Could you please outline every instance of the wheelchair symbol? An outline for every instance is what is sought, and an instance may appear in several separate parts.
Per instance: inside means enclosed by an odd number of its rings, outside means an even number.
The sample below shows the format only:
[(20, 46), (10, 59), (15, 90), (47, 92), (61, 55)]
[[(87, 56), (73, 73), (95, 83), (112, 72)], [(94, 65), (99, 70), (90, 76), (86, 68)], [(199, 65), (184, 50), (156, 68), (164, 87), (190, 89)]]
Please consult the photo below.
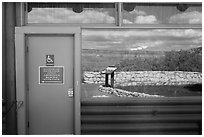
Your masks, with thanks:
[(46, 55), (46, 65), (49, 66), (54, 66), (54, 55)]
[(54, 61), (53, 62), (52, 57), (51, 59), (49, 54), (47, 57), (47, 62), (49, 63), (53, 63)]

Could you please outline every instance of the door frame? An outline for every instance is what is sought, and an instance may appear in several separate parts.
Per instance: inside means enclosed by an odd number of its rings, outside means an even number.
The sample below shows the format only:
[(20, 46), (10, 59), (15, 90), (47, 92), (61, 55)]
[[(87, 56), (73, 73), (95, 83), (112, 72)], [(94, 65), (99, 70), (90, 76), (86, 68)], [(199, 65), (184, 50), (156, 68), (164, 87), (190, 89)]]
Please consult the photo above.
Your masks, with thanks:
[(73, 79), (74, 91), (74, 104), (73, 108), (74, 114), (74, 120), (73, 124), (74, 128), (74, 134), (81, 134), (81, 100), (80, 102), (81, 94), (81, 28), (79, 27), (55, 26), (35, 26), (33, 27), (27, 26), (23, 27), (16, 27), (15, 30), (15, 48), (16, 70), (16, 86), (17, 116), (17, 133), (20, 135), (28, 134), (28, 125), (27, 127), (28, 119), (28, 104), (27, 93), (28, 89), (27, 76), (27, 69), (26, 56), (27, 52), (26, 41), (26, 37), (27, 35), (36, 34), (44, 34), (42, 35), (51, 34), (63, 34), (74, 35), (74, 64), (73, 68), (74, 70), (74, 75)]

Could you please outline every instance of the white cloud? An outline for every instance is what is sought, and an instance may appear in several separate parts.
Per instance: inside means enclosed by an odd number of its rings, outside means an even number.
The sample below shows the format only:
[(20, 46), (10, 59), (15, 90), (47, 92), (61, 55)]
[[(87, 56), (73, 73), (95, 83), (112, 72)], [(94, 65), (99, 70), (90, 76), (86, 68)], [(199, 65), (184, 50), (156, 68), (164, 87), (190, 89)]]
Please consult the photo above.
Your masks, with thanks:
[(130, 49), (131, 51), (142, 50), (147, 48), (147, 46), (140, 46), (142, 47), (132, 48)]
[(114, 23), (115, 21), (114, 17), (109, 16), (108, 14), (103, 12), (95, 11), (91, 10), (93, 11), (85, 11), (80, 14), (74, 14), (68, 17), (68, 20), (73, 23)]
[(191, 38), (194, 37), (201, 37), (202, 35), (202, 34), (201, 30), (190, 29), (186, 29), (184, 32), (184, 35)]
[(134, 23), (139, 24), (158, 24), (157, 18), (153, 15), (149, 15), (145, 16), (137, 16), (134, 21)]
[(192, 40), (192, 43), (199, 45), (202, 45), (202, 37), (199, 37), (199, 38)]
[(138, 42), (132, 45), (131, 44), (130, 50), (133, 51), (146, 49), (152, 47), (158, 46), (163, 44), (164, 42), (160, 40), (156, 41), (148, 41)]
[(169, 23), (184, 24), (202, 24), (202, 13), (197, 11), (193, 11), (191, 12), (186, 12), (174, 15), (171, 17), (170, 16)]
[(202, 32), (199, 28), (198, 30), (196, 29), (174, 29), (167, 31), (161, 34), (168, 36), (176, 37), (185, 38), (195, 38), (202, 37)]
[(124, 17), (128, 17), (128, 16), (132, 18), (134, 21), (131, 21), (127, 19), (123, 19), (123, 23), (126, 24), (130, 24), (134, 23), (139, 24), (158, 24), (159, 22), (157, 20), (156, 16), (152, 15), (149, 15), (144, 11), (139, 10), (135, 8), (134, 10), (130, 12), (126, 12), (124, 13)]
[(202, 30), (200, 29), (144, 29), (138, 29), (134, 30), (120, 30), (122, 31), (107, 30), (98, 31), (92, 30), (83, 30), (83, 34), (82, 32), (83, 37), (92, 37), (99, 36), (104, 37), (108, 39), (118, 39), (119, 37), (123, 39), (124, 38), (133, 37), (137, 38), (140, 37), (140, 38), (142, 37), (146, 39), (153, 37), (157, 37), (158, 39), (166, 37), (167, 38), (173, 37), (174, 38), (201, 38), (202, 36)]
[(126, 19), (123, 19), (123, 23), (126, 24), (132, 24), (134, 23)]
[(120, 44), (122, 42), (120, 41), (114, 41), (110, 43), (116, 44)]
[(140, 11), (136, 9), (132, 10), (134, 11), (129, 12), (130, 14), (134, 14), (138, 16), (143, 16), (147, 15), (145, 11)]
[(49, 8), (45, 8), (41, 9), (39, 8), (37, 9), (33, 9), (29, 14), (29, 19), (28, 19), (30, 23), (115, 23), (115, 18), (109, 15), (108, 14), (107, 12), (103, 12), (94, 10), (86, 10), (81, 13), (76, 13), (74, 12), (70, 9), (62, 8), (58, 8), (54, 10), (50, 10)]
[[(110, 30), (104, 29), (100, 31), (87, 29), (89, 30), (84, 30), (82, 31), (83, 47), (86, 47), (86, 43), (90, 43), (89, 48), (93, 47), (97, 49), (103, 49), (101, 48), (116, 50), (130, 50), (134, 51), (139, 50), (158, 50), (163, 51), (186, 49), (190, 49), (190, 48), (202, 46), (202, 30), (200, 29), (139, 29), (131, 30), (127, 29), (119, 30)], [(98, 37), (105, 38), (104, 40), (105, 44), (98, 40)], [(90, 42), (89, 38), (92, 38)], [(109, 41), (106, 40), (107, 38)], [(92, 43), (93, 40), (94, 43)]]

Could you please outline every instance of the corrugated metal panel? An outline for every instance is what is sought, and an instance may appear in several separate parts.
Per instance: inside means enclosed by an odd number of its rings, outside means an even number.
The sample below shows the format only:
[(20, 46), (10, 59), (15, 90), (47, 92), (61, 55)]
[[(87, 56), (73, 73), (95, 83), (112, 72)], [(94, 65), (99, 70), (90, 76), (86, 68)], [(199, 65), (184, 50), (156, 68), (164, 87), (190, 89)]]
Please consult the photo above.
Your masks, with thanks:
[(161, 134), (165, 135), (176, 134), (181, 134), (185, 135), (194, 134), (201, 134), (202, 126), (202, 97), (190, 97), (188, 98), (160, 98), (162, 99), (154, 98), (127, 98), (115, 99), (111, 98), (89, 99), (82, 100), (81, 121), (82, 119), (81, 133), (84, 134), (132, 134)]

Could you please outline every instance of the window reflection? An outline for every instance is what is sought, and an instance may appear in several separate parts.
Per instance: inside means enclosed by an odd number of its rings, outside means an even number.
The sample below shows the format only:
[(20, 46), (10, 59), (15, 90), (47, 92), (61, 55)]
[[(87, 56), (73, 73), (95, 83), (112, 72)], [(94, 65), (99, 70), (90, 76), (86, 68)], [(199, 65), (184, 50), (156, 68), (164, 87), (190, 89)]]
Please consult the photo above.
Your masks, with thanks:
[(78, 3), (77, 4), (73, 3), (39, 3), (41, 4), (35, 3), (29, 3), (28, 6), (28, 23), (97, 23), (114, 24), (115, 22), (115, 8), (114, 10), (115, 5), (112, 3), (107, 4), (107, 3), (80, 3), (82, 4)]
[[(130, 29), (114, 30), (100, 29), (96, 30), (92, 29), (87, 29), (82, 31), (82, 70), (83, 74), (82, 81), (82, 97), (168, 97), (191, 96), (201, 96), (202, 86), (202, 33), (201, 29)], [(118, 69), (114, 72), (114, 87), (109, 86), (105, 86), (106, 76), (105, 78), (104, 70), (113, 66)], [(111, 83), (111, 78), (109, 75), (109, 81), (106, 83)]]
[(202, 24), (202, 6), (198, 4), (164, 4), (166, 3), (160, 4), (152, 3), (140, 4), (128, 3), (124, 3), (123, 10), (123, 23), (126, 24)]

